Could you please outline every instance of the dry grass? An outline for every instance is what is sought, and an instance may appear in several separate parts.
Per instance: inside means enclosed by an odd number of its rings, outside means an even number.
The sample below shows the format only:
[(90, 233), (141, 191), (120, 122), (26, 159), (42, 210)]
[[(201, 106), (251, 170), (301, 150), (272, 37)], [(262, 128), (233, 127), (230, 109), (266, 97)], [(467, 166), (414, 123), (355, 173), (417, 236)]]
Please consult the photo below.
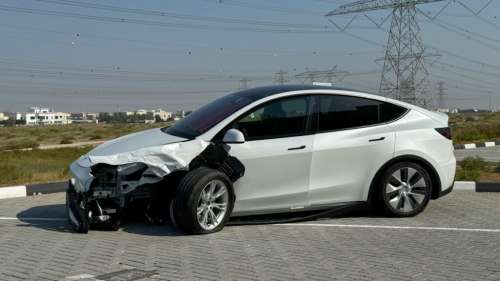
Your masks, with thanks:
[(450, 124), (453, 130), (453, 139), (455, 144), (489, 141), (495, 141), (500, 140), (500, 111), (495, 113), (476, 113), (456, 114), (452, 114), (450, 118)]
[(0, 169), (1, 173), (0, 180), (0, 186), (35, 183), (51, 182), (68, 179), (68, 170), (69, 164), (90, 150), (93, 147), (70, 148), (65, 148), (46, 150), (40, 150), (36, 149), (31, 151), (6, 151), (0, 152)]
[(30, 126), (8, 127), (0, 127), (0, 151), (7, 150), (27, 148), (35, 148), (41, 145), (63, 144), (88, 141), (112, 139), (123, 135), (151, 128), (168, 126), (170, 123), (138, 124), (78, 124), (51, 126)]

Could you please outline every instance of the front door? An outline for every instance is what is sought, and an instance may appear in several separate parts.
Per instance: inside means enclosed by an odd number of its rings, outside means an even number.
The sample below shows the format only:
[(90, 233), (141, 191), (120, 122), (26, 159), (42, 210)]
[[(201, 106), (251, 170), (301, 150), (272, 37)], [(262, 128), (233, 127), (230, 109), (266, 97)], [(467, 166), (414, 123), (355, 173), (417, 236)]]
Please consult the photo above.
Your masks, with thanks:
[(296, 96), (274, 100), (261, 105), (240, 117), (230, 127), (238, 129), (245, 135), (246, 142), (242, 144), (231, 144), (230, 154), (239, 159), (245, 165), (245, 175), (234, 183), (236, 199), (233, 215), (275, 211), (286, 211), (292, 209), (300, 209), (305, 207), (309, 204), (308, 191), (312, 153), (312, 148), (314, 136), (309, 134), (309, 116), (311, 105), (311, 98), (307, 96)]

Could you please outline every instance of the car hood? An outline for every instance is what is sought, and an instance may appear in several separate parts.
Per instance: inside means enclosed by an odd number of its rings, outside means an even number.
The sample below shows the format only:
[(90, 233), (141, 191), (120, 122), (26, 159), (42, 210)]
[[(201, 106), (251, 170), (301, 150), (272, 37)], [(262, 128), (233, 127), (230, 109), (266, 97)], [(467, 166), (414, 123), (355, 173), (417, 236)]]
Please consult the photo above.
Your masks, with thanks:
[(150, 171), (160, 178), (176, 170), (188, 169), (189, 163), (205, 149), (209, 144), (209, 142), (197, 139), (190, 140), (167, 134), (158, 129), (152, 129), (124, 136), (107, 142), (97, 147), (81, 157), (70, 165), (70, 170), (73, 176), (81, 181), (80, 191), (87, 191), (93, 177), (90, 172), (90, 168), (97, 164), (105, 164), (117, 166), (134, 163), (143, 163), (147, 165)]
[(157, 146), (186, 141), (187, 139), (171, 135), (164, 132), (159, 128), (158, 128), (148, 130), (126, 135), (110, 141), (108, 141), (98, 146), (89, 153), (90, 156), (109, 156), (121, 153), (129, 152), (143, 148)]

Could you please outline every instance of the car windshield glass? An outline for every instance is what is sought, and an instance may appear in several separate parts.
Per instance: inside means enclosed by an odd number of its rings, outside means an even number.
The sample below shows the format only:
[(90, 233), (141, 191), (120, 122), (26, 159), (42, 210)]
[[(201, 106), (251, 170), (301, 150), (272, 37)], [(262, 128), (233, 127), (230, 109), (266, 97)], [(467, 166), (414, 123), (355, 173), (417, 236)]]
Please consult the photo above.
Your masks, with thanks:
[(238, 110), (254, 101), (252, 98), (236, 94), (231, 94), (220, 98), (204, 106), (193, 112), (181, 120), (177, 122), (171, 127), (161, 129), (165, 132), (172, 135), (190, 139), (195, 138), (204, 133), (217, 124)]

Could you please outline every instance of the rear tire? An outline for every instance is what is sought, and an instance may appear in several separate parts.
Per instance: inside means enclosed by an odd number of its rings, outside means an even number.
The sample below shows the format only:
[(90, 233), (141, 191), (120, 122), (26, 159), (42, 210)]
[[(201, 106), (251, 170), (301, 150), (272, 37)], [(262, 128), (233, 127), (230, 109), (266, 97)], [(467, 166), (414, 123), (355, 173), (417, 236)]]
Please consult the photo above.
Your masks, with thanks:
[(188, 234), (206, 234), (220, 231), (228, 221), (234, 205), (234, 193), (231, 181), (225, 174), (217, 170), (201, 167), (186, 174), (177, 187), (176, 193), (170, 205), (170, 212), (171, 220), (175, 227)]
[(380, 179), (378, 187), (378, 197), (380, 204), (378, 204), (386, 214), (398, 217), (409, 217), (414, 216), (423, 211), (429, 202), (432, 192), (432, 181), (428, 172), (421, 166), (415, 163), (409, 162), (401, 162), (389, 166), (383, 173)]

